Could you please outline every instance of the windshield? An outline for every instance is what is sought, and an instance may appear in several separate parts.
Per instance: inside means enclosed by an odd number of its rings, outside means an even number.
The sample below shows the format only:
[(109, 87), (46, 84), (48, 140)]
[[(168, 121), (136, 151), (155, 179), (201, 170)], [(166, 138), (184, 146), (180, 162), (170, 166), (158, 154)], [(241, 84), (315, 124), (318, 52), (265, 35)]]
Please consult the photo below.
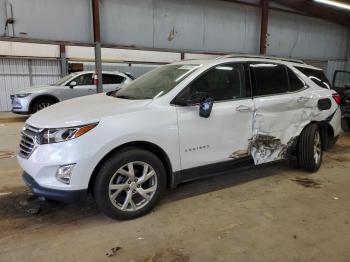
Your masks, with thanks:
[(168, 65), (159, 67), (153, 70), (139, 78), (135, 80), (121, 89), (110, 94), (115, 97), (127, 99), (151, 99), (157, 96), (161, 96), (167, 93), (171, 90), (182, 81), (190, 74), (202, 65), (195, 64), (197, 65), (191, 64), (185, 65)]
[(72, 73), (68, 75), (67, 75), (64, 77), (60, 79), (56, 82), (51, 85), (55, 85), (55, 86), (64, 84), (65, 82), (74, 77), (77, 75), (78, 75), (79, 72), (74, 72), (76, 73)]

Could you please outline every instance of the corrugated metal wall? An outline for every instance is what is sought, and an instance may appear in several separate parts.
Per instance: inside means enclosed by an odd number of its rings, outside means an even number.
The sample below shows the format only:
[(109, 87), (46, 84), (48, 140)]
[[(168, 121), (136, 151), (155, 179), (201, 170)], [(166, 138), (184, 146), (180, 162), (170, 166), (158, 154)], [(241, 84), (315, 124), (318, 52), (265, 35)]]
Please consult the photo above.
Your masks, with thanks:
[(11, 106), (10, 95), (15, 93), (21, 90), (29, 87), (35, 85), (35, 86), (53, 83), (60, 78), (60, 69), (58, 60), (38, 59), (20, 59), (0, 58), (0, 111), (7, 111), (11, 110)]
[[(205, 0), (100, 0), (101, 38), (102, 43), (138, 47), (177, 49), (210, 52), (258, 53), (259, 49), (260, 21), (260, 11), (258, 7), (243, 5), (227, 1)], [(273, 10), (269, 13), (268, 38), (268, 54), (289, 57), (319, 60), (344, 59), (348, 50), (349, 31), (347, 27), (312, 17), (308, 17), (279, 11)], [(48, 0), (44, 1), (32, 0), (6, 0), (12, 4), (16, 20), (15, 27), (15, 36), (20, 37), (19, 32), (25, 32), (28, 38), (38, 39), (75, 41), (92, 43), (91, 8), (90, 1), (86, 0)], [(4, 12), (0, 12), (0, 21), (5, 21), (1, 16)]]
[[(130, 73), (136, 78), (145, 73), (155, 68), (160, 65), (155, 65), (135, 64), (131, 64), (129, 67), (129, 64), (115, 63), (103, 63), (102, 68), (103, 70), (110, 71), (128, 72)], [(89, 63), (85, 62), (84, 65), (84, 70), (93, 70), (96, 68), (95, 67), (94, 63)]]

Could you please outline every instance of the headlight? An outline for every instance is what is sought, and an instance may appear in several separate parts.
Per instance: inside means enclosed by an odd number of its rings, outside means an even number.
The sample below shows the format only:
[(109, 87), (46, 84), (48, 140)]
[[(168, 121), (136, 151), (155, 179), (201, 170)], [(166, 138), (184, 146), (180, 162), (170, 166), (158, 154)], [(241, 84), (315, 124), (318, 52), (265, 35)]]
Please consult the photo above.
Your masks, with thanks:
[(86, 133), (92, 129), (97, 126), (98, 123), (93, 123), (95, 124), (90, 124), (82, 126), (75, 127), (59, 128), (49, 129), (45, 129), (36, 136), (37, 143), (40, 144), (48, 144), (62, 142), (76, 138)]
[(25, 93), (21, 94), (16, 94), (15, 96), (19, 98), (23, 98), (28, 96), (32, 94), (30, 93)]

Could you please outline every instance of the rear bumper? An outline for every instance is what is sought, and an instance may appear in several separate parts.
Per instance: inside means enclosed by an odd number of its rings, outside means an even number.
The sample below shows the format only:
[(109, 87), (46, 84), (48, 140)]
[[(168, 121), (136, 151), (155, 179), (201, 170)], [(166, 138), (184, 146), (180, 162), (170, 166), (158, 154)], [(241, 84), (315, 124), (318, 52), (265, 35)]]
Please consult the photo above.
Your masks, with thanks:
[(39, 185), (28, 173), (24, 172), (23, 173), (22, 177), (26, 185), (32, 190), (34, 194), (40, 197), (43, 197), (51, 200), (55, 200), (60, 202), (71, 203), (82, 203), (86, 202), (88, 194), (87, 190), (61, 190), (46, 188)]

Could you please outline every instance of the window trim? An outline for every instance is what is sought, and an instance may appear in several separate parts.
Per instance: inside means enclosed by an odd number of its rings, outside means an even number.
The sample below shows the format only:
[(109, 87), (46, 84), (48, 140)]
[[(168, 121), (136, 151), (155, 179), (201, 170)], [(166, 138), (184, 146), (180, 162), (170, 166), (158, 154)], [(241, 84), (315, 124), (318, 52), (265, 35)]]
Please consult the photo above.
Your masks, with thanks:
[(291, 87), (290, 83), (289, 70), (292, 71), (297, 78), (301, 78), (298, 74), (293, 71), (293, 69), (288, 66), (284, 65), (287, 67), (288, 83), (289, 87), (288, 85), (288, 93), (292, 94), (297, 93), (298, 93), (305, 90), (309, 88), (309, 86), (304, 79), (300, 79), (304, 82), (304, 84), (303, 88), (299, 89), (295, 91), (290, 91), (290, 85)]
[[(199, 78), (203, 76), (204, 74), (218, 66), (222, 66), (230, 64), (239, 64), (243, 66), (244, 78), (244, 85), (247, 93), (250, 92), (250, 96), (237, 98), (222, 100), (218, 101), (214, 101), (214, 104), (217, 103), (233, 101), (237, 101), (241, 100), (252, 99), (252, 89), (251, 85), (250, 74), (249, 75), (248, 74), (249, 78), (247, 81), (246, 66), (247, 62), (238, 61), (234, 61), (230, 62), (226, 62), (221, 64), (217, 64), (212, 66), (201, 73), (197, 76), (189, 83), (171, 100), (170, 105), (172, 105), (184, 107), (195, 106), (200, 104), (198, 103), (191, 105), (180, 105), (176, 103), (177, 98), (184, 92), (186, 88), (187, 88), (195, 81)], [(249, 84), (248, 86), (248, 82), (249, 80)]]
[[(298, 71), (314, 84), (319, 87), (325, 89), (332, 90), (334, 88), (333, 83), (330, 82), (328, 78), (324, 72), (324, 70), (316, 68), (311, 68), (307, 67), (300, 65), (302, 66), (296, 65), (294, 65), (294, 68)], [(326, 88), (319, 85), (312, 80), (311, 80), (309, 76), (307, 76), (304, 72), (300, 70), (300, 68), (305, 69), (311, 70), (318, 71), (324, 74), (324, 75), (330, 86), (328, 87), (330, 88)], [(311, 87), (306, 83), (307, 88)]]

